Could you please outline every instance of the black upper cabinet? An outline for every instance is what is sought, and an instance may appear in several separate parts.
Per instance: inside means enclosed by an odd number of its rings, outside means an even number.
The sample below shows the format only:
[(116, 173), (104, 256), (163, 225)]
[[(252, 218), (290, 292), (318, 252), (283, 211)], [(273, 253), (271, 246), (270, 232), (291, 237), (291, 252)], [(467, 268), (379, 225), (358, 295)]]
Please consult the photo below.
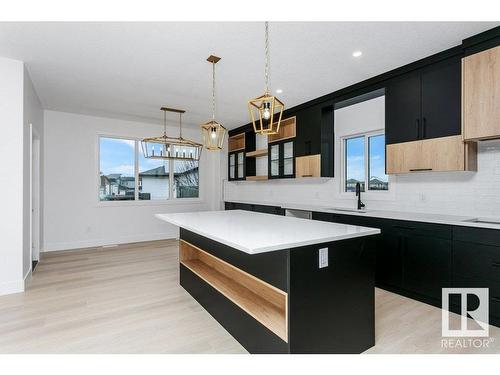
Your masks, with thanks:
[(461, 134), (461, 119), (460, 115), (461, 109), (461, 67), (459, 58), (454, 58), (437, 63), (395, 79), (386, 86), (386, 143), (389, 144), (456, 135)]
[(295, 152), (295, 157), (321, 154), (321, 177), (334, 177), (334, 111), (333, 104), (329, 103), (322, 103), (322, 104), (303, 109), (295, 113), (297, 123), (296, 127)]
[(287, 139), (275, 142), (268, 144), (268, 179), (291, 178), (295, 177), (295, 143), (294, 139)]
[(440, 65), (433, 66), (429, 69), (424, 71), (421, 76), (422, 96), (422, 133), (421, 137), (424, 139), (441, 137), (446, 136), (457, 135), (461, 133), (461, 66), (459, 61), (453, 60)]
[(321, 143), (320, 147), (321, 151), (321, 177), (334, 177), (334, 109), (333, 105), (322, 108), (321, 113)]
[(296, 118), (297, 124), (296, 131), (295, 148), (296, 146), (295, 154), (297, 157), (310, 155), (321, 154), (321, 126), (322, 116), (321, 107), (317, 106), (312, 107), (306, 108), (296, 113)]
[(256, 167), (256, 163), (255, 158), (247, 158), (246, 153), (251, 151), (255, 151), (256, 143), (255, 135), (253, 131), (248, 131), (244, 133), (245, 141), (245, 145), (244, 149), (240, 149), (233, 151), (228, 151), (228, 180), (230, 181), (245, 180), (247, 175), (251, 176), (255, 175)]
[(402, 77), (393, 81), (386, 87), (385, 106), (385, 116), (386, 120), (385, 129), (385, 135), (386, 143), (388, 144), (412, 141), (420, 138), (421, 97), (420, 78), (420, 74), (413, 74)]

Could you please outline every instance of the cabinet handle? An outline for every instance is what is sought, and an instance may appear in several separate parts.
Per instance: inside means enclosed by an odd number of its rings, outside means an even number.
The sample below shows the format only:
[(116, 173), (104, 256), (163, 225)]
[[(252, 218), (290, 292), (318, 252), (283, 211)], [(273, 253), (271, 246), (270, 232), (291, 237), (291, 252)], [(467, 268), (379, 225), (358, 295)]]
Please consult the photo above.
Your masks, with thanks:
[(418, 119), (416, 119), (416, 124), (415, 122), (416, 128), (416, 138), (419, 139), (420, 139), (420, 120)]
[(500, 262), (492, 262), (492, 266), (495, 267), (500, 267)]
[(302, 177), (313, 177), (313, 175), (311, 174), (307, 174), (305, 175), (300, 176)]
[(424, 116), (423, 120), (422, 129), (422, 138), (425, 138), (426, 136), (426, 119)]
[(428, 171), (432, 171), (434, 169), (430, 168), (416, 168), (414, 169), (409, 169), (410, 172)]
[(498, 297), (491, 297), (491, 301), (492, 300), (496, 302), (499, 302), (500, 304), (500, 298)]

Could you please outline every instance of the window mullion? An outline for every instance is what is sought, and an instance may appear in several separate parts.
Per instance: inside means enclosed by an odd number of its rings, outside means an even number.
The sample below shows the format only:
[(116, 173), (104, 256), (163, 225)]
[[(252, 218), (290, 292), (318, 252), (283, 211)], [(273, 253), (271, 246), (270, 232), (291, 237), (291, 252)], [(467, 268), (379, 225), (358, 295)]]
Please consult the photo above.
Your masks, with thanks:
[(174, 160), (170, 159), (168, 163), (169, 165), (169, 198), (167, 199), (174, 199), (173, 192), (174, 173)]
[(139, 167), (138, 148), (138, 141), (134, 140), (135, 145), (134, 149), (135, 153), (134, 167), (135, 185), (135, 189), (134, 198), (135, 200), (139, 200)]
[(368, 192), (369, 188), (369, 141), (369, 136), (367, 135), (365, 135), (365, 182), (365, 192)]

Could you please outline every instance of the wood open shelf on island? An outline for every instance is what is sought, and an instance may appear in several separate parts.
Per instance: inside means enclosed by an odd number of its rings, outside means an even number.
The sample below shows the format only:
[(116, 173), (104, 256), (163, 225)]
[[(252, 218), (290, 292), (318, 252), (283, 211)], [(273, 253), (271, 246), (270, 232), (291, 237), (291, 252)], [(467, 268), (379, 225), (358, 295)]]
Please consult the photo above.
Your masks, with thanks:
[(246, 176), (246, 180), (249, 181), (261, 181), (268, 180), (268, 176), (267, 175), (265, 176)]
[(250, 315), (283, 340), (288, 343), (287, 320), (287, 293), (237, 268), (185, 241), (181, 240), (179, 247), (179, 262), (190, 270), (243, 310)]
[(256, 157), (267, 156), (268, 154), (268, 150), (267, 148), (265, 149), (259, 149), (254, 151), (248, 152), (246, 153), (246, 157)]

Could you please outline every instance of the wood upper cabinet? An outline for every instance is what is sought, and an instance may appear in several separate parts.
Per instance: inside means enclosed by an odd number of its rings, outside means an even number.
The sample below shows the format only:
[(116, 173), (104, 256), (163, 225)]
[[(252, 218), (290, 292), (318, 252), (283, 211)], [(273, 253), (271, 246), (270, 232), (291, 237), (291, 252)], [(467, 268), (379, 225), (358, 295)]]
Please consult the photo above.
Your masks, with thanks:
[(385, 131), (386, 143), (390, 144), (457, 135), (461, 134), (461, 116), (460, 111), (461, 83), (460, 60), (456, 57), (399, 77), (386, 86), (386, 127)]
[(477, 146), (474, 144), (463, 143), (462, 136), (456, 136), (444, 137), (425, 140), (393, 144), (386, 146), (386, 174), (392, 174), (409, 173), (423, 171), (473, 171), (477, 169)]
[(463, 87), (462, 85), (463, 132), (463, 136), (465, 140), (476, 140), (494, 138), (500, 138), (500, 46), (465, 57), (462, 61)]
[(321, 177), (321, 154), (312, 155), (296, 157), (295, 162), (296, 163), (295, 170), (295, 174), (297, 178), (306, 177)]
[(296, 116), (282, 119), (279, 130), (277, 134), (273, 134), (268, 136), (268, 143), (271, 143), (287, 139), (296, 138)]

